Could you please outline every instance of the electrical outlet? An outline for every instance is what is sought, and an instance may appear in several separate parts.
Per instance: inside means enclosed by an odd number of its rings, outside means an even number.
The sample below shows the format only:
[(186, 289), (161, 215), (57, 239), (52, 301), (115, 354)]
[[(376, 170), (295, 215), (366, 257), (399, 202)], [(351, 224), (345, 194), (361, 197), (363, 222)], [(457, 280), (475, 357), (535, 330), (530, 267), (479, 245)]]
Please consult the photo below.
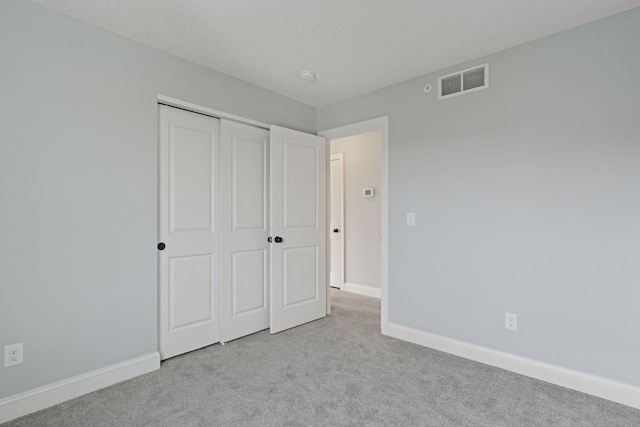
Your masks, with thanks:
[(24, 363), (23, 362), (23, 343), (19, 343), (15, 344), (4, 346), (4, 366), (5, 368)]
[(512, 331), (517, 331), (517, 315), (512, 313), (505, 313), (505, 329), (514, 330)]

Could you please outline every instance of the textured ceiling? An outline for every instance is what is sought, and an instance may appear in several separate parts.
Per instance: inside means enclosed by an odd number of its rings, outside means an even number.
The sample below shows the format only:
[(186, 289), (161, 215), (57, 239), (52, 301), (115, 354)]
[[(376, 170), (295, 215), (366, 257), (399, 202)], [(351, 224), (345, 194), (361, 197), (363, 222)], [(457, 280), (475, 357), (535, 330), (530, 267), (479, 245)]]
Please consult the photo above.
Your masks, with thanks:
[[(317, 107), (422, 75), (639, 6), (640, 0), (184, 0), (32, 0), (38, 3), (124, 36)], [(298, 71), (311, 69), (318, 75), (315, 82), (307, 83), (298, 79)]]

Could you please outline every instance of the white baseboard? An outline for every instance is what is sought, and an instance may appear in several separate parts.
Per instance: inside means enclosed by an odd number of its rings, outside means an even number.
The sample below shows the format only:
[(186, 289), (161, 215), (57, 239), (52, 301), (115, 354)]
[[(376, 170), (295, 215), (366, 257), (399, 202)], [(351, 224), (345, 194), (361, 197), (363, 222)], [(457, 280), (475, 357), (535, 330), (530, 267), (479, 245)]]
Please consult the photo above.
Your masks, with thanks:
[(6, 398), (0, 400), (0, 424), (83, 395), (135, 377), (156, 370), (160, 368), (160, 356), (158, 352), (153, 353), (67, 379)]
[(519, 356), (464, 342), (392, 323), (389, 323), (388, 331), (389, 336), (472, 360), (554, 384), (629, 406), (640, 409), (640, 387), (577, 371)]
[(381, 289), (365, 285), (357, 284), (353, 283), (345, 282), (343, 290), (354, 293), (371, 297), (374, 297), (380, 299), (381, 297)]

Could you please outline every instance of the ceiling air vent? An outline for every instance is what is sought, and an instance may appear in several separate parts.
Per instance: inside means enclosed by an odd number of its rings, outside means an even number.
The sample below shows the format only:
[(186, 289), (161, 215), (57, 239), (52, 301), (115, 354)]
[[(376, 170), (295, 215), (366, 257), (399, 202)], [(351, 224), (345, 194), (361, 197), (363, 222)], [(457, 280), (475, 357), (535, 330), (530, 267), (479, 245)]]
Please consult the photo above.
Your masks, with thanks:
[(456, 72), (439, 78), (439, 93), (438, 98), (443, 99), (479, 90), (485, 89), (489, 87), (488, 74), (488, 63), (483, 65)]

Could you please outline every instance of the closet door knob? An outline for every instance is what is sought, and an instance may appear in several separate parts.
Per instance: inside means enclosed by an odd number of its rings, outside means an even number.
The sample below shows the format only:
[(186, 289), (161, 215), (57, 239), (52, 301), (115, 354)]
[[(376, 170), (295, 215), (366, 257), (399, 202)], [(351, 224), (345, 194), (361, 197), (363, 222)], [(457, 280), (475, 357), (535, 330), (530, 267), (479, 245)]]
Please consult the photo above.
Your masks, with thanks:
[(161, 251), (165, 249), (166, 246), (165, 243), (160, 242), (159, 244), (158, 242), (157, 249)]
[(273, 240), (271, 236), (269, 236), (267, 240), (268, 240), (269, 243), (272, 243)]
[(334, 233), (338, 233), (339, 232), (339, 228), (338, 230), (337, 228), (333, 230)]
[(277, 243), (282, 243), (283, 241), (283, 239), (281, 237), (277, 236), (276, 236), (274, 240)]

